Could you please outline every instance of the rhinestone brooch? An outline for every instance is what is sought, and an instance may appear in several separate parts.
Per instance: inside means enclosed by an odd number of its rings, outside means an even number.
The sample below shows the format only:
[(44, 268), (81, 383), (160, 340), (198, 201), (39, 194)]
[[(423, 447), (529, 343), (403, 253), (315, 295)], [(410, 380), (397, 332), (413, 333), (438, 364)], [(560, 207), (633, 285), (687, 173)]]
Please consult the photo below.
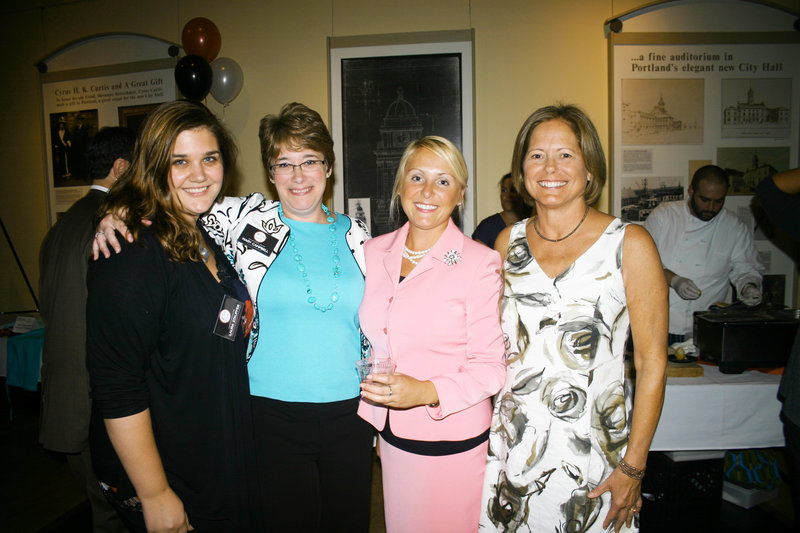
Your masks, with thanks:
[(456, 264), (461, 260), (461, 256), (459, 252), (455, 250), (450, 250), (445, 253), (444, 257), (444, 261), (448, 266), (452, 266)]

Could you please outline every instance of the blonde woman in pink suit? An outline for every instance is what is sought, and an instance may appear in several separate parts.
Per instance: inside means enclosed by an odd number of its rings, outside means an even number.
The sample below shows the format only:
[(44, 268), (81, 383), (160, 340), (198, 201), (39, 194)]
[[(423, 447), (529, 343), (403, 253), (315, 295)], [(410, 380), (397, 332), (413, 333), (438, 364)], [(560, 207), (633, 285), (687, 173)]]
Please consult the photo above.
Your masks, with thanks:
[(394, 186), (392, 202), (394, 212), (399, 201), (409, 221), (396, 231), (365, 242), (367, 273), (364, 298), (359, 311), (360, 325), (371, 343), (374, 358), (391, 358), (397, 363), (395, 374), (373, 375), (361, 384), (362, 400), (358, 413), (380, 432), (379, 444), (382, 466), (386, 524), (388, 533), (434, 531), (477, 532), (482, 484), (487, 452), (492, 396), (501, 388), (505, 378), (504, 343), (497, 313), (501, 284), (499, 254), (465, 236), (450, 219), (452, 213), (463, 201), (467, 178), (466, 163), (457, 148), (447, 139), (430, 136), (410, 143), (401, 159)]

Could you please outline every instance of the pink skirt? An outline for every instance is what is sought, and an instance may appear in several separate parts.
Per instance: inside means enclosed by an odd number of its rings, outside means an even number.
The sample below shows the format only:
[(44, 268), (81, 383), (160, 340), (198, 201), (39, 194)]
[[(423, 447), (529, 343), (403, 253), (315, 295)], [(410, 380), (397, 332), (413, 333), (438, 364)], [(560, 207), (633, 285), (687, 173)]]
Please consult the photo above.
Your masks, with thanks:
[(474, 533), (478, 530), (483, 481), (488, 449), (487, 441), (466, 452), (442, 456), (427, 456), (408, 453), (390, 445), (381, 436), (380, 444), (386, 529), (387, 533), (416, 533), (427, 532)]

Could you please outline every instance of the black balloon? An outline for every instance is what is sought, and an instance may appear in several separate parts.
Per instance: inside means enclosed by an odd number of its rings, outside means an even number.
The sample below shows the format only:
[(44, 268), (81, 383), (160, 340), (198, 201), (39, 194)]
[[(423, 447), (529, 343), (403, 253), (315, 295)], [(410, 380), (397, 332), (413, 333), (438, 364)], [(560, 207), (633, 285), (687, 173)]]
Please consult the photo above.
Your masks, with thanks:
[(207, 96), (211, 88), (213, 79), (212, 69), (207, 61), (202, 57), (195, 55), (186, 55), (178, 61), (174, 71), (175, 79), (178, 88), (184, 97), (190, 100), (202, 100)]

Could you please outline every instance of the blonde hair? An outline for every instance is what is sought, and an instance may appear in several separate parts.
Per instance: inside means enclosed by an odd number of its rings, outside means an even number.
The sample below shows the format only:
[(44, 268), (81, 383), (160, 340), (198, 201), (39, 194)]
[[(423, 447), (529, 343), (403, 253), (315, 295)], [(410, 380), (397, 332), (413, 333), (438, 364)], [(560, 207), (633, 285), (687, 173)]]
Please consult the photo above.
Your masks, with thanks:
[(407, 146), (400, 160), (396, 174), (391, 196), (390, 212), (396, 221), (399, 216), (399, 197), (408, 161), (418, 152), (423, 149), (427, 149), (445, 162), (450, 167), (453, 176), (460, 185), (462, 190), (466, 189), (468, 181), (468, 169), (463, 156), (458, 148), (448, 139), (438, 136), (428, 136), (411, 141)]

